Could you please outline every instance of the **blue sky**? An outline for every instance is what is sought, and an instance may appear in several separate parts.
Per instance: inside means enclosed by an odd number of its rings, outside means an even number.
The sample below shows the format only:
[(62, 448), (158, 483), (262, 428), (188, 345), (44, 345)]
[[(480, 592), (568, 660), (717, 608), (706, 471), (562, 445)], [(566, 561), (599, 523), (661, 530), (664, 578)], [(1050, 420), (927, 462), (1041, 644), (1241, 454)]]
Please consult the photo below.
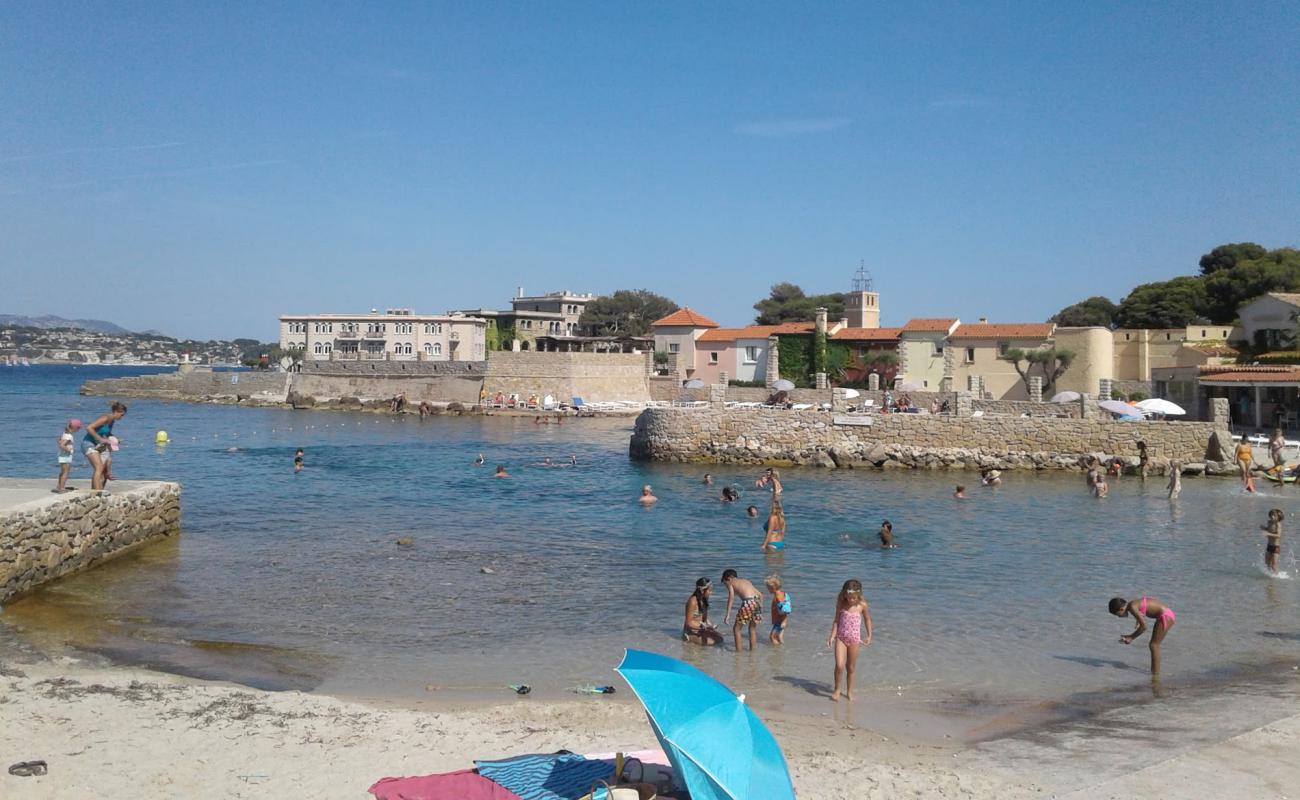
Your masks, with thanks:
[(1271, 247), (1300, 244), (1300, 16), (1286, 3), (887, 4), (686, 3), (384, 3), (210, 4), (10, 3), (0, 17), (0, 312), (95, 317), (183, 336), (274, 338), (276, 315), (402, 305), (424, 312), (506, 304), (514, 290), (651, 288), (728, 324), (743, 324), (772, 283), (792, 279), (810, 292), (846, 289), (861, 258), (874, 273), (886, 325), (919, 315), (1039, 321), (1069, 303), (1098, 292), (1117, 300), (1137, 283), (1194, 272), (1199, 255), (1221, 242), (1252, 240)]

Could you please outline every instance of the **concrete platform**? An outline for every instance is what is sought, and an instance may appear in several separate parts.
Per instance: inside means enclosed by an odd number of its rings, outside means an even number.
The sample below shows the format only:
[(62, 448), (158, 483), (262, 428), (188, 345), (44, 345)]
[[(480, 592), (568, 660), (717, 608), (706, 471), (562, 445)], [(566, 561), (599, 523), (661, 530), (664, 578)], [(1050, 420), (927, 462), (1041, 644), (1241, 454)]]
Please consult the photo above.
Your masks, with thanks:
[(0, 605), (52, 580), (89, 567), (152, 540), (179, 532), (181, 487), (176, 483), (157, 481), (112, 481), (108, 493), (89, 492), (84, 479), (71, 484), (82, 488), (58, 495), (52, 491), (57, 481), (51, 478), (32, 479), (0, 477)]
[[(58, 495), (52, 491), (58, 483), (55, 477), (34, 479), (0, 477), (0, 517), (11, 511), (27, 511), (43, 508), (90, 494), (89, 481), (85, 478), (70, 480), (68, 484), (77, 490)], [(108, 495), (129, 493), (138, 490), (164, 487), (167, 483), (159, 481), (110, 481), (107, 490)]]

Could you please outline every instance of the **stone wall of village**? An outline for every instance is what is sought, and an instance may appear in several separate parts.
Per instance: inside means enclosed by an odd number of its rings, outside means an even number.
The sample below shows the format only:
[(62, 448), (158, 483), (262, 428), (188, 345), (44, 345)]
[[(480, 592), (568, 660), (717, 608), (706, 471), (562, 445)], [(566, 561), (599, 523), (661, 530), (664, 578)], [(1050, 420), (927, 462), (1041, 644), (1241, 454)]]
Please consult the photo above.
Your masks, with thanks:
[(1226, 425), (1219, 422), (1122, 422), (1095, 418), (1067, 419), (1047, 417), (930, 415), (926, 414), (845, 415), (826, 412), (711, 408), (696, 409), (648, 409), (638, 417), (630, 445), (631, 456), (642, 459), (739, 463), (805, 464), (832, 467), (923, 468), (1078, 469), (1090, 455), (1122, 456), (1137, 464), (1138, 441), (1146, 442), (1152, 465), (1159, 470), (1171, 458), (1187, 463), (1189, 471), (1227, 469), (1221, 443), (1231, 443)]
[(4, 603), (49, 581), (92, 566), (147, 542), (178, 533), (180, 524), (180, 485), (175, 483), (151, 482), (139, 487), (106, 495), (83, 493), (64, 495), (57, 502), (49, 501), (17, 506), (0, 513), (0, 603)]
[(270, 372), (193, 370), (189, 372), (180, 372), (86, 381), (81, 388), (81, 394), (120, 397), (141, 397), (182, 400), (220, 402), (237, 402), (258, 398), (269, 402), (284, 402), (288, 391), (290, 374)]
[(649, 352), (633, 354), (618, 353), (542, 352), (527, 351), (523, 352), (493, 352), (488, 360), (484, 386), (493, 395), (499, 391), (507, 395), (513, 393), (525, 398), (534, 393), (540, 398), (549, 394), (558, 401), (569, 401), (574, 397), (581, 397), (588, 402), (623, 401), (643, 402), (651, 399), (649, 378), (653, 371), (653, 354)]

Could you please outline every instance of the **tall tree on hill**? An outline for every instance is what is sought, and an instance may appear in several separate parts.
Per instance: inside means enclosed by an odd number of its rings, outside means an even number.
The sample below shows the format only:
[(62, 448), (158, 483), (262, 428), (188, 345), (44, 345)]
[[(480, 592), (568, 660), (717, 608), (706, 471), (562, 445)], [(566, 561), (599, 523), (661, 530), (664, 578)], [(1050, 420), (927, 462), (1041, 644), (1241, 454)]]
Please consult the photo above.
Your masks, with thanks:
[[(1300, 251), (1290, 248), (1282, 248), (1264, 252), (1258, 258), (1238, 258), (1229, 266), (1216, 269), (1203, 277), (1206, 292), (1205, 316), (1215, 323), (1228, 324), (1237, 318), (1237, 309), (1245, 303), (1268, 292), (1294, 292), (1300, 290)], [(1217, 248), (1210, 255), (1202, 259), (1202, 270), (1208, 258), (1224, 248)], [(1245, 248), (1247, 245), (1233, 245), (1229, 247)]]
[(679, 306), (670, 299), (644, 289), (632, 290), (618, 290), (609, 295), (598, 298), (588, 303), (579, 321), (581, 328), (601, 335), (647, 336), (651, 331), (651, 323), (677, 310)]
[(1144, 284), (1134, 288), (1120, 303), (1116, 316), (1116, 322), (1120, 328), (1177, 328), (1206, 318), (1205, 314), (1208, 301), (1205, 283), (1201, 277), (1181, 276), (1167, 281)]
[(1257, 260), (1265, 256), (1269, 251), (1262, 246), (1254, 243), (1246, 242), (1222, 245), (1216, 247), (1209, 253), (1201, 257), (1199, 264), (1201, 275), (1208, 276), (1223, 269), (1230, 269), (1240, 262)]
[(755, 303), (753, 307), (758, 313), (755, 319), (755, 324), (764, 325), (773, 325), (789, 322), (810, 322), (815, 320), (815, 310), (820, 307), (825, 307), (828, 312), (828, 319), (833, 321), (841, 319), (845, 313), (845, 293), (832, 293), (808, 296), (798, 285), (788, 282), (772, 285), (769, 296)]
[(1078, 327), (1101, 326), (1109, 328), (1115, 327), (1115, 317), (1119, 307), (1107, 298), (1103, 296), (1094, 296), (1064, 308), (1048, 320), (1062, 327)]

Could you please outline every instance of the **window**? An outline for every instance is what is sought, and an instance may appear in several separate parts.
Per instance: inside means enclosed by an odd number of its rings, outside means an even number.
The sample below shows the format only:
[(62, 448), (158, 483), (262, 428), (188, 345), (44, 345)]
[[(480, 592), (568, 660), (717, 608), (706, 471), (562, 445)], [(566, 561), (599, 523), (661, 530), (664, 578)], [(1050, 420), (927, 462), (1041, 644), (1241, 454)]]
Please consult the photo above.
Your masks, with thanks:
[(680, 344), (676, 343), (670, 343), (668, 346), (668, 352), (675, 354), (680, 352)]
[(318, 355), (323, 354), (324, 350), (323, 349), (323, 344), (319, 342), (314, 345), (314, 353)]
[(1206, 337), (1206, 330), (1202, 329), (1201, 332), (1201, 337), (1204, 338)]
[(1005, 342), (998, 342), (997, 347), (997, 351), (999, 356), (1004, 356), (1010, 348), (1009, 343)]
[(709, 362), (712, 366), (718, 364), (719, 356), (718, 352), (710, 352), (709, 358)]
[(965, 361), (967, 363), (974, 363), (975, 359), (975, 348), (972, 347), (965, 348), (965, 352), (966, 350)]
[(332, 351), (332, 344), (327, 341), (324, 345), (324, 350), (325, 354), (330, 354)]
[(757, 346), (746, 346), (745, 348), (744, 363), (749, 364), (756, 363), (759, 349)]
[(442, 347), (441, 343), (433, 343), (431, 346), (431, 353), (434, 355), (442, 355)]
[(934, 353), (935, 357), (944, 355), (944, 344), (937, 340), (934, 344)]

